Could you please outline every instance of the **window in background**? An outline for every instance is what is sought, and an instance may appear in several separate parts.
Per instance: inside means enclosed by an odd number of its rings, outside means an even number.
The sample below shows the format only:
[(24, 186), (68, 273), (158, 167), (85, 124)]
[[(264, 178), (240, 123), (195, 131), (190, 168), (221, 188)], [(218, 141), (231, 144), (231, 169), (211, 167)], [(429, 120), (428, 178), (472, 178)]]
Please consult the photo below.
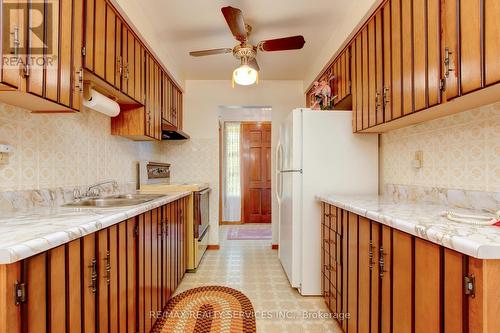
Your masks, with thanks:
[(223, 152), (224, 156), (223, 165), (224, 170), (223, 187), (223, 222), (241, 222), (241, 174), (240, 151), (240, 123), (226, 122), (224, 125), (224, 143)]

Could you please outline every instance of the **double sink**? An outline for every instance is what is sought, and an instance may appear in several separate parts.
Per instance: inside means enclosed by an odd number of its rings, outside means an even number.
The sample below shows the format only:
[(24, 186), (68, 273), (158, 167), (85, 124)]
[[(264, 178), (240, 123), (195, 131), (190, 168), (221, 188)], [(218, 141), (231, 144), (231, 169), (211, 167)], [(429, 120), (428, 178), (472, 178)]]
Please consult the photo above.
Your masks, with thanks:
[(124, 207), (137, 205), (145, 203), (159, 198), (165, 196), (164, 194), (159, 195), (155, 194), (122, 194), (120, 195), (116, 195), (104, 197), (87, 198), (78, 200), (64, 205), (61, 207), (76, 208), (107, 208)]

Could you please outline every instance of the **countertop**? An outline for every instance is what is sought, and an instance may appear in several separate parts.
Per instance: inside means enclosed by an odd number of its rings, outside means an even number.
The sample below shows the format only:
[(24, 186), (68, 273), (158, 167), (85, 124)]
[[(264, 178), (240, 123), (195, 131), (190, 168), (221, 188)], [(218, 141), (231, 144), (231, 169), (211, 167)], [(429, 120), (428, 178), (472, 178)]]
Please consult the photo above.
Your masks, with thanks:
[(8, 264), (13, 263), (82, 237), (163, 205), (177, 200), (190, 194), (190, 191), (168, 193), (162, 197), (139, 205), (116, 208), (67, 208), (63, 207), (39, 208), (27, 211), (21, 211), (4, 214), (0, 217), (0, 264)]
[(445, 211), (451, 211), (459, 213), (479, 215), (489, 215), (482, 212), (450, 207), (445, 205), (422, 203), (397, 202), (387, 197), (374, 195), (369, 196), (341, 195), (331, 194), (333, 195), (318, 195), (317, 199), (396, 229), (402, 231), (473, 257), (481, 259), (500, 259), (500, 227), (494, 226), (477, 226), (449, 221), (440, 214)]

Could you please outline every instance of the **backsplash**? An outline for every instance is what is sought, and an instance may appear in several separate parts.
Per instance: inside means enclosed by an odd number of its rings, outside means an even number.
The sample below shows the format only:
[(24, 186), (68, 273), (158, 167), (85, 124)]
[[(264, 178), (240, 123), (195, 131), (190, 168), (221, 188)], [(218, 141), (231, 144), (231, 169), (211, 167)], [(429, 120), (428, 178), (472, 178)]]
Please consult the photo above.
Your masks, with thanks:
[(9, 164), (0, 165), (0, 192), (88, 185), (104, 179), (114, 179), (121, 183), (136, 182), (136, 164), (139, 159), (161, 160), (161, 144), (147, 142), (141, 143), (110, 135), (110, 118), (100, 113), (88, 110), (72, 114), (33, 114), (26, 110), (0, 103), (0, 142), (13, 146), (14, 152), (9, 155)]
[[(415, 185), (453, 189), (459, 189), (494, 192), (500, 192), (500, 103), (471, 110), (454, 115), (386, 133), (381, 135), (381, 188), (385, 191), (387, 184)], [(414, 169), (411, 164), (416, 151), (423, 151), (423, 167), (419, 169)]]

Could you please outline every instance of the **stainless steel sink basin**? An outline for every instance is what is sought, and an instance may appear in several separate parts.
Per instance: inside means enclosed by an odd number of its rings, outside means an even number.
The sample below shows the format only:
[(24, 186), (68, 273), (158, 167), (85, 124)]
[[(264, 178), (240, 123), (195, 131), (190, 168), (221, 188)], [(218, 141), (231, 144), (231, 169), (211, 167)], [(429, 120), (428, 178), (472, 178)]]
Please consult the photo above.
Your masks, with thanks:
[(121, 207), (132, 206), (145, 203), (161, 197), (164, 195), (135, 194), (125, 194), (123, 195), (118, 195), (100, 198), (92, 198), (84, 199), (63, 205), (63, 207), (76, 208), (108, 208)]

